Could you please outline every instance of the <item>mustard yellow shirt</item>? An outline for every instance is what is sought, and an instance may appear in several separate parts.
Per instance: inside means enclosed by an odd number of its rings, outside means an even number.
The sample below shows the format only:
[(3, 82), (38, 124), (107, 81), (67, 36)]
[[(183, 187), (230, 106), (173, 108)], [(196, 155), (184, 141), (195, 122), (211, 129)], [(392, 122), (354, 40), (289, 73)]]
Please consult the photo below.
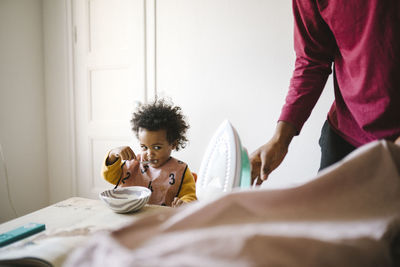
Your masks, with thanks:
[[(186, 203), (197, 200), (196, 194), (196, 190), (194, 177), (189, 168), (186, 168), (183, 179), (181, 188), (178, 195), (179, 198)], [(108, 154), (103, 162), (101, 173), (102, 177), (107, 181), (112, 184), (117, 184), (121, 176), (122, 171), (121, 167), (123, 163), (119, 157), (116, 162), (111, 165), (107, 166), (106, 161)]]

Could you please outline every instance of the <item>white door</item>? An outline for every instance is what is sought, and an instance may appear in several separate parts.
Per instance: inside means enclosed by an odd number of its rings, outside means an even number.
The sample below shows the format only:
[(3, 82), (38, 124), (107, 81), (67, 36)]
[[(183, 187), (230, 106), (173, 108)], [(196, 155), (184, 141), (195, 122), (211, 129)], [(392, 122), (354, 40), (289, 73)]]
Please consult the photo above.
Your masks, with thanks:
[(144, 1), (134, 0), (73, 0), (73, 20), (75, 32), (74, 49), (74, 87), (76, 147), (76, 168), (77, 180), (75, 184), (78, 196), (97, 198), (99, 192), (114, 187), (102, 179), (100, 175), (101, 166), (107, 151), (114, 147), (134, 143), (135, 139), (132, 133), (130, 123), (131, 115), (138, 102), (146, 102), (145, 74), (144, 21)]

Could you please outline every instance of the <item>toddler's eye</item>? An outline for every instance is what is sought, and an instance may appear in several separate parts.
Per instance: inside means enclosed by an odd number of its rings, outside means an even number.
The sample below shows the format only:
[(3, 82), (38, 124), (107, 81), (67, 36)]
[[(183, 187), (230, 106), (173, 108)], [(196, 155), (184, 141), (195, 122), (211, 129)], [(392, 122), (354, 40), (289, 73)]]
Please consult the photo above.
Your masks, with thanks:
[(142, 151), (146, 151), (147, 149), (147, 147), (145, 146), (141, 146)]
[(160, 150), (162, 148), (159, 146), (154, 146), (155, 151), (156, 150)]

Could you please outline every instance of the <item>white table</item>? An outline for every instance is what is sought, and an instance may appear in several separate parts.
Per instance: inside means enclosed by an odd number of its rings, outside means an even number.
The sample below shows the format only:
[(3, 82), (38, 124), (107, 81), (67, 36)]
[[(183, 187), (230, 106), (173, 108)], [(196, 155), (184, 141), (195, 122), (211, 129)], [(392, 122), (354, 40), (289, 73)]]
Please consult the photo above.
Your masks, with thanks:
[(159, 211), (161, 209), (169, 209), (167, 207), (152, 205), (147, 205), (137, 212), (122, 214), (115, 213), (110, 209), (100, 200), (96, 200), (77, 197), (73, 197), (68, 199), (18, 218), (11, 220), (0, 225), (0, 232), (3, 233), (32, 222), (46, 224), (46, 230), (24, 239), (4, 247), (0, 248), (0, 259), (12, 257), (23, 257), (28, 256), (33, 257), (44, 258), (55, 266), (61, 266), (70, 251), (98, 231), (111, 230), (121, 227), (146, 214)]

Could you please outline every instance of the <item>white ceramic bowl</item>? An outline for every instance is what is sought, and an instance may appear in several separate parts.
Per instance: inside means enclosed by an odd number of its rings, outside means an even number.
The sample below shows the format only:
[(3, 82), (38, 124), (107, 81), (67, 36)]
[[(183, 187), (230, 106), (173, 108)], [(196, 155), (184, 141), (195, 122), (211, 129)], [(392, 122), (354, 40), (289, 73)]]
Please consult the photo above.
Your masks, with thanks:
[(100, 199), (104, 201), (112, 210), (118, 213), (124, 213), (136, 211), (141, 209), (148, 201), (151, 195), (151, 190), (145, 187), (137, 186), (133, 186), (129, 187), (123, 187), (102, 192), (99, 195)]

